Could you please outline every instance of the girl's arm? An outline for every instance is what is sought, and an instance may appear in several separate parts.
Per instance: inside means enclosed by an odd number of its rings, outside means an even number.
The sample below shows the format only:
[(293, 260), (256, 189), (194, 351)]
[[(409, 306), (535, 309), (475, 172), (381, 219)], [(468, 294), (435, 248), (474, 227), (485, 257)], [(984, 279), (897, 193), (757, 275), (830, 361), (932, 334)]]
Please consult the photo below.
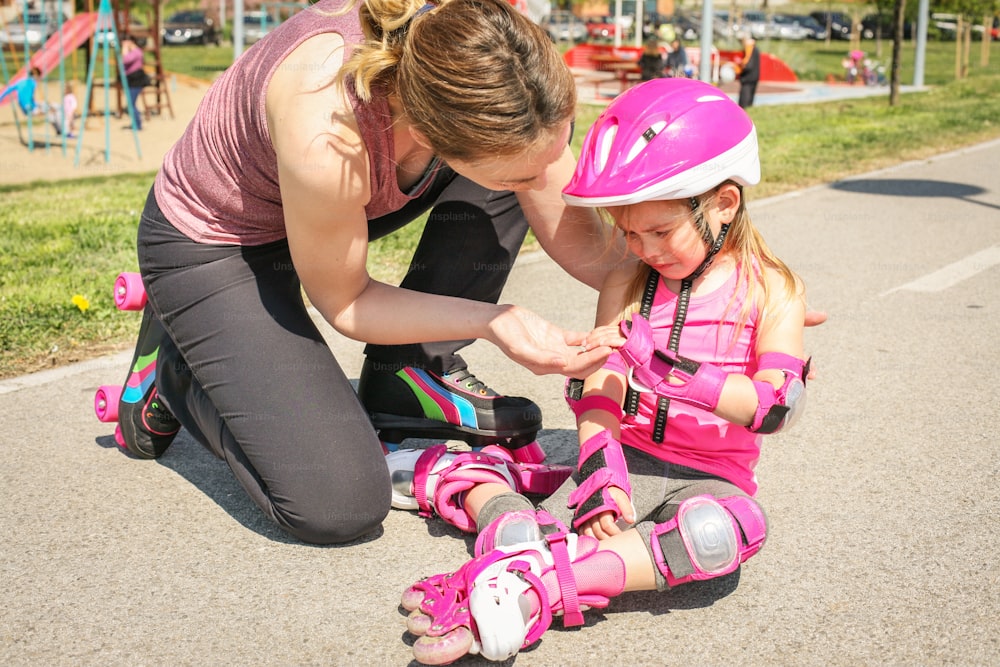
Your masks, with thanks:
[[(691, 360), (666, 350), (654, 351), (649, 323), (636, 317), (625, 327), (629, 331), (627, 341), (619, 347), (625, 363), (629, 366), (630, 382), (640, 384), (661, 395), (707, 410), (732, 423), (749, 427), (758, 432), (773, 432), (782, 422), (777, 410), (771, 415), (770, 408), (776, 403), (783, 404), (786, 383), (793, 377), (803, 381), (803, 333), (806, 315), (804, 294), (801, 283), (796, 282), (795, 292), (790, 298), (785, 295), (784, 280), (775, 270), (766, 269), (763, 275), (769, 286), (769, 302), (760, 306), (762, 320), (756, 333), (755, 355), (759, 368), (752, 379), (741, 373), (729, 373), (718, 365)], [(606, 338), (599, 341), (609, 344)]]
[[(779, 353), (804, 360), (804, 333), (806, 309), (804, 286), (796, 279), (796, 293), (790, 298), (785, 297), (784, 278), (776, 271), (767, 267), (764, 271), (764, 279), (768, 281), (770, 302), (764, 305), (762, 321), (758, 329), (755, 355), (758, 362), (765, 353)], [(758, 394), (753, 381), (767, 382), (780, 390), (785, 382), (785, 374), (779, 369), (761, 369), (752, 378), (738, 374), (728, 374), (715, 414), (735, 424), (750, 425), (754, 420), (759, 404)]]
[[(620, 453), (620, 407), (623, 403), (626, 391), (625, 377), (621, 373), (602, 368), (585, 378), (582, 399), (576, 406), (594, 406), (584, 410), (577, 410), (578, 441), (582, 447), (593, 438), (600, 438), (602, 432), (607, 432), (611, 440), (607, 447), (616, 447)], [(627, 266), (622, 266), (609, 273), (599, 295), (595, 328), (588, 336), (588, 345), (616, 346), (623, 340), (618, 330), (618, 322), (631, 280), (638, 267), (634, 261), (629, 261)], [(606, 505), (612, 503), (617, 507), (617, 512), (610, 510), (602, 511), (575, 526), (579, 532), (601, 540), (622, 532), (616, 520), (618, 515), (628, 524), (636, 522), (630, 496), (631, 489), (610, 483), (606, 488)], [(620, 467), (627, 478), (623, 460)], [(612, 455), (604, 454), (606, 464)]]

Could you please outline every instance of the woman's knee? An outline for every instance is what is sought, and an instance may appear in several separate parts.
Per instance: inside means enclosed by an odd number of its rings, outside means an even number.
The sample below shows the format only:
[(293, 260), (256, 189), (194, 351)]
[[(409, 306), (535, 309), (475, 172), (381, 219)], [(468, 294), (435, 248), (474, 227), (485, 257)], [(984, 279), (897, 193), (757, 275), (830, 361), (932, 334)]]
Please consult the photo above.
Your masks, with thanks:
[(325, 545), (347, 543), (363, 537), (377, 530), (387, 515), (390, 507), (388, 493), (383, 502), (374, 499), (363, 507), (350, 509), (332, 507), (324, 509), (319, 508), (308, 513), (275, 511), (277, 523), (286, 532), (297, 539), (310, 544)]

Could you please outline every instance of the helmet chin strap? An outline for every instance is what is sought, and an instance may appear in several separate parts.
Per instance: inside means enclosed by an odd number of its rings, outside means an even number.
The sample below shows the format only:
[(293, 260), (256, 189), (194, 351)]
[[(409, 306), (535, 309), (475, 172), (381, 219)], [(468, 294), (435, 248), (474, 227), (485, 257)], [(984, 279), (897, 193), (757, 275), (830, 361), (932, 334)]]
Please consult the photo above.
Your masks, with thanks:
[(710, 227), (704, 217), (698, 214), (698, 200), (692, 196), (690, 202), (692, 213), (696, 215), (695, 224), (701, 227), (705, 242), (708, 249), (705, 258), (699, 267), (688, 276), (681, 281), (674, 321), (671, 331), (668, 346), (669, 350), (676, 353), (678, 349), (680, 336), (687, 316), (688, 306), (694, 281), (707, 270), (724, 243), (730, 225), (726, 223), (721, 226), (718, 236), (713, 239)]

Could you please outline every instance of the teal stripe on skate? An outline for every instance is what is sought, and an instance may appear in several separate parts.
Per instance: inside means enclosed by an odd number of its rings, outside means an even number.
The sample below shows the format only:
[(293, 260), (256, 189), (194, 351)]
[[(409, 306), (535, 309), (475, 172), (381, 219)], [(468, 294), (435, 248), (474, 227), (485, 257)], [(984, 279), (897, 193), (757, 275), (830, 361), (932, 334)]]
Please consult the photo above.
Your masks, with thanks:
[(443, 389), (437, 384), (433, 376), (421, 369), (409, 367), (404, 369), (397, 374), (414, 390), (416, 397), (423, 407), (427, 417), (467, 427), (478, 428), (478, 422), (475, 407), (467, 400)]
[(155, 382), (155, 373), (151, 373), (146, 377), (142, 383), (136, 386), (128, 386), (123, 388), (123, 392), (121, 398), (122, 402), (132, 404), (140, 403), (145, 395)]

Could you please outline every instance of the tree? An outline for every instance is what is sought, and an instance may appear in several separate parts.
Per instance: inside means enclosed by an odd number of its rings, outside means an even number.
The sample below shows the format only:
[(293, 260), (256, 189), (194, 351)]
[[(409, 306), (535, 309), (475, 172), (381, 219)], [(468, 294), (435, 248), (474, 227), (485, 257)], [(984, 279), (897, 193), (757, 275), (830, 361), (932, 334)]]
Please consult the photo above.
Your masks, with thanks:
[(901, 50), (904, 32), (905, 10), (905, 0), (895, 0), (893, 11), (893, 39), (890, 82), (890, 89), (889, 106), (896, 106), (899, 101), (900, 71), (900, 66)]

